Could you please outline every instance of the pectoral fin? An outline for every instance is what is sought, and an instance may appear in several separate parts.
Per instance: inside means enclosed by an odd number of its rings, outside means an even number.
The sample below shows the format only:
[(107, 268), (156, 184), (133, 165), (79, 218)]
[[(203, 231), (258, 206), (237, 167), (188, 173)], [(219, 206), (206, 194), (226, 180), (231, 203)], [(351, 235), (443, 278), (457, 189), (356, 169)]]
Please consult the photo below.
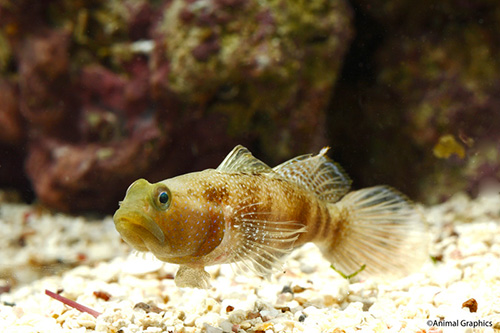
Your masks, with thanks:
[(270, 212), (248, 209), (257, 207), (263, 203), (254, 203), (243, 207), (235, 215), (233, 223), (233, 227), (237, 230), (239, 238), (235, 241), (232, 254), (236, 267), (243, 271), (252, 271), (258, 275), (263, 277), (267, 277), (275, 271), (280, 270), (282, 266), (282, 258), (288, 254), (293, 250), (295, 241), (298, 239), (301, 233), (305, 232), (305, 226), (301, 223), (294, 221), (286, 221), (278, 219)]

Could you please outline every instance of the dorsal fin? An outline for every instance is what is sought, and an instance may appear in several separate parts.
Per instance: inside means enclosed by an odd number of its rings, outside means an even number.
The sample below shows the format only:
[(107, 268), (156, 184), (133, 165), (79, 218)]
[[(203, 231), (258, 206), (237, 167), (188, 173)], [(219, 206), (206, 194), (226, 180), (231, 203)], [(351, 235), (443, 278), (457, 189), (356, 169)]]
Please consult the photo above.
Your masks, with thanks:
[(217, 167), (217, 171), (225, 172), (229, 172), (260, 173), (272, 173), (273, 169), (263, 162), (253, 156), (250, 151), (246, 148), (240, 145), (238, 145), (228, 154), (221, 164)]
[(292, 181), (315, 193), (320, 199), (329, 202), (335, 202), (348, 192), (352, 181), (341, 167), (326, 156), (326, 154), (329, 148), (326, 147), (321, 150), (319, 154), (314, 156), (310, 154), (298, 156), (275, 167), (273, 170), (282, 177), (290, 181)]

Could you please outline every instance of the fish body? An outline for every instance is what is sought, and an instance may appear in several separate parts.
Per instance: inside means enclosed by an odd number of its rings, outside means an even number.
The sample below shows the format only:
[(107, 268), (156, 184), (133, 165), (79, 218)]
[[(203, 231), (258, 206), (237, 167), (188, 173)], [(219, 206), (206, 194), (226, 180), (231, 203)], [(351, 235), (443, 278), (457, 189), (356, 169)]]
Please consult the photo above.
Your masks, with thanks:
[(397, 275), (408, 272), (421, 263), (426, 256), (426, 234), (424, 220), (406, 197), (395, 190), (383, 185), (348, 193), (351, 181), (342, 168), (326, 156), (327, 149), (323, 149), (318, 155), (303, 155), (272, 168), (256, 158), (244, 147), (237, 145), (218, 168), (183, 175), (152, 184), (141, 178), (130, 186), (114, 217), (115, 226), (124, 240), (138, 251), (149, 251), (162, 261), (181, 265), (175, 279), (177, 286), (206, 288), (209, 284), (209, 276), (203, 267), (218, 264), (231, 263), (245, 271), (250, 270), (261, 276), (267, 276), (281, 267), (284, 257), (294, 249), (308, 242), (314, 242), (321, 250), (325, 257), (343, 271), (351, 272), (366, 264), (366, 274)]

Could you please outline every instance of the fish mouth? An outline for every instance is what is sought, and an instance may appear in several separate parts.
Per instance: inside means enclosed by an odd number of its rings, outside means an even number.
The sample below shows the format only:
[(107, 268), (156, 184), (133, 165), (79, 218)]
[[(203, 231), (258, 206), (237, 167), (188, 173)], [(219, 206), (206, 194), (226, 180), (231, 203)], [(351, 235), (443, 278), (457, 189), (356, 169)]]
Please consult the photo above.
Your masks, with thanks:
[(125, 241), (130, 245), (140, 251), (149, 251), (147, 244), (151, 244), (151, 242), (158, 243), (154, 245), (162, 245), (165, 241), (165, 235), (159, 226), (150, 218), (146, 216), (142, 216), (138, 214), (133, 214), (139, 216), (121, 215), (119, 209), (115, 214), (113, 218), (115, 225), (115, 227)]

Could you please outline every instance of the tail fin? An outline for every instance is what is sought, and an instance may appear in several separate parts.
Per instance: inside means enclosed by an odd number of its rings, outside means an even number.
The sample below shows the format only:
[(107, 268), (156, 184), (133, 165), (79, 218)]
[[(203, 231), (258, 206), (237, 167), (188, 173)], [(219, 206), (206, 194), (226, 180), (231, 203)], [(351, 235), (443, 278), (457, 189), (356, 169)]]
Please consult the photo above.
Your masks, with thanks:
[(360, 275), (395, 276), (402, 276), (416, 270), (428, 256), (428, 237), (426, 225), (422, 216), (405, 196), (390, 187), (378, 186), (349, 193), (342, 200), (335, 204), (330, 204), (330, 210), (333, 220), (337, 220), (338, 224), (335, 230), (335, 235), (331, 234), (328, 240), (324, 239), (320, 246), (325, 256), (334, 264), (335, 268), (346, 274), (350, 274), (358, 270), (365, 264), (365, 268)]

